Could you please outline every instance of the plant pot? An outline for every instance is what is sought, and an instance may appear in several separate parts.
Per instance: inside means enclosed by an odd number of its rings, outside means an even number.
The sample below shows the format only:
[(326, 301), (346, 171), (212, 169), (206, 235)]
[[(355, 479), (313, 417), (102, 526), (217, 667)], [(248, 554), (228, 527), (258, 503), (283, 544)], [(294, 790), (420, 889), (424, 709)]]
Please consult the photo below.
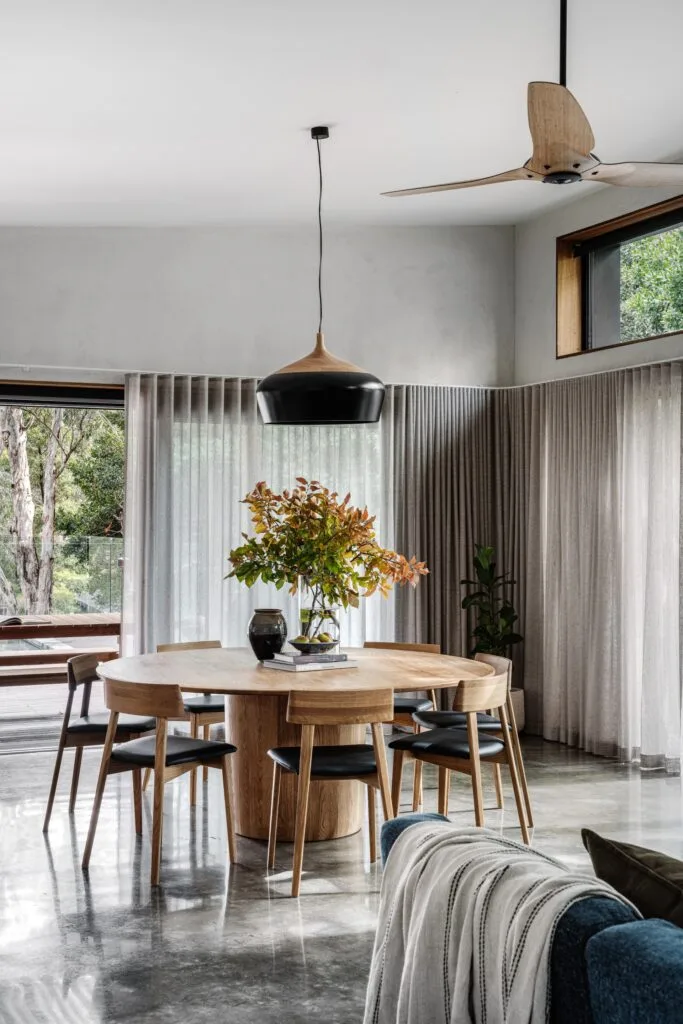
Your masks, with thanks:
[(286, 621), (280, 609), (255, 609), (248, 626), (248, 638), (253, 651), (259, 661), (272, 660), (275, 654), (281, 651), (287, 637), (287, 626)]
[(516, 723), (518, 732), (522, 732), (525, 727), (525, 712), (524, 689), (512, 687), (511, 692), (511, 699), (515, 714)]

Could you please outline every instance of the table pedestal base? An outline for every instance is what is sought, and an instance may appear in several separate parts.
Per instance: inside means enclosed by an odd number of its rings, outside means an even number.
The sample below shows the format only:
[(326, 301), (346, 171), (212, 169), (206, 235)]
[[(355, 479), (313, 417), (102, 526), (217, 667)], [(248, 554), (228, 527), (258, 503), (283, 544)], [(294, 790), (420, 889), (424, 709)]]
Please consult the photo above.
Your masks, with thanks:
[[(268, 836), (273, 764), (266, 751), (275, 746), (300, 746), (300, 727), (286, 722), (287, 696), (227, 695), (226, 700), (226, 738), (237, 747), (237, 752), (231, 757), (234, 785), (236, 833), (249, 838), (267, 840)], [(311, 781), (306, 841), (340, 838), (358, 831), (362, 820), (364, 785), (356, 780), (341, 782)], [(278, 840), (293, 841), (298, 776), (283, 772), (279, 809)], [(365, 742), (365, 726), (316, 727), (315, 745), (327, 745)]]

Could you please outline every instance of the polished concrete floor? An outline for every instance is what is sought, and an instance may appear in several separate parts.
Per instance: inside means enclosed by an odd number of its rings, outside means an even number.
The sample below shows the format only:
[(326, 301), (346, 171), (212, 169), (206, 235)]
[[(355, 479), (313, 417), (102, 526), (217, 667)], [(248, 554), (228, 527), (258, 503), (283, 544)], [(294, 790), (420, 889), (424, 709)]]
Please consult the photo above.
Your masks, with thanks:
[[(228, 871), (218, 777), (211, 780), (194, 815), (189, 812), (187, 778), (167, 787), (161, 889), (150, 891), (148, 838), (152, 803), (146, 796), (145, 837), (140, 841), (133, 835), (129, 776), (111, 777), (103, 808), (88, 879), (78, 866), (87, 828), (98, 759), (97, 752), (86, 752), (79, 804), (72, 820), (67, 813), (68, 765), (54, 812), (48, 841), (40, 831), (54, 754), (42, 751), (0, 757), (0, 1024), (201, 1024), (218, 1021), (233, 1024), (266, 1024), (323, 1021), (327, 1024), (351, 1024), (362, 1019), (365, 986), (374, 933), (381, 867), (369, 865), (366, 834), (307, 847), (301, 899), (289, 899), (289, 845), (279, 847), (279, 870), (267, 877), (264, 844), (238, 839), (239, 864)], [(657, 773), (646, 774), (552, 744), (526, 740), (526, 759), (537, 821), (534, 844), (574, 865), (588, 867), (579, 832), (582, 825), (683, 858), (681, 782)], [(469, 782), (462, 776), (453, 782), (450, 817), (467, 825), (472, 822)], [(487, 824), (518, 837), (510, 793), (507, 812), (488, 811)], [(435, 805), (434, 777), (426, 772), (426, 809)], [(493, 806), (492, 786), (487, 786), (488, 805)]]

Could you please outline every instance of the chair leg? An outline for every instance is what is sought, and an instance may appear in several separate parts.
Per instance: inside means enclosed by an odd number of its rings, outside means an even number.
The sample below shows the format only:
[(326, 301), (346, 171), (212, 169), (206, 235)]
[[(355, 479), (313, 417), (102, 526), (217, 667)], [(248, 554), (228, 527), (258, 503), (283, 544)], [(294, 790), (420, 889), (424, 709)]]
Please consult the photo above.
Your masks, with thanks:
[(88, 870), (105, 786), (119, 716), (118, 712), (111, 712), (103, 750), (88, 834), (82, 862), (82, 870)]
[(145, 792), (149, 784), (152, 773), (152, 769), (146, 768), (144, 772), (142, 787), (142, 791)]
[[(197, 777), (198, 769), (194, 768), (190, 773), (190, 806), (195, 808), (197, 797)], [(199, 733), (198, 716), (194, 713), (191, 717), (190, 730), (191, 738), (195, 739), (199, 737)]]
[[(413, 793), (412, 808), (413, 812), (419, 811), (423, 803), (422, 778), (422, 762), (418, 759), (413, 759), (414, 768), (413, 777)], [(413, 732), (418, 735), (421, 730), (419, 725), (415, 722)]]
[(64, 743), (60, 737), (60, 744), (57, 751), (56, 759), (50, 788), (45, 816), (42, 829), (43, 833), (47, 833), (49, 826), (52, 811), (58, 783), (64, 748)]
[(392, 804), (394, 817), (398, 817), (400, 809), (400, 799), (401, 793), (403, 764), (406, 751), (393, 749), (393, 756), (392, 779)]
[(367, 785), (368, 811), (369, 840), (370, 856), (370, 863), (375, 863), (376, 859), (376, 817), (375, 790), (372, 785)]
[(142, 774), (141, 769), (134, 769), (132, 773), (133, 795), (134, 808), (135, 830), (138, 836), (142, 835), (143, 828), (142, 823)]
[(448, 804), (450, 781), (450, 771), (443, 766), (439, 766), (438, 773), (438, 784), (437, 807), (438, 813), (448, 816)]
[[(210, 724), (204, 724), (202, 731), (202, 737), (205, 741), (210, 739)], [(203, 783), (208, 783), (208, 777), (209, 769), (208, 765), (204, 765), (202, 779)]]
[(229, 759), (231, 755), (227, 755), (222, 758), (222, 774), (226, 815), (228, 856), (231, 864), (236, 862), (236, 854), (234, 824), (232, 788), (232, 767)]
[(493, 767), (497, 806), (500, 810), (504, 808), (504, 796), (502, 786), (502, 782), (501, 769), (499, 764), (494, 764)]
[(83, 747), (76, 748), (73, 768), (68, 812), (73, 815), (74, 811), (77, 795), (83, 752)]
[(302, 730), (302, 741), (300, 751), (300, 758), (295, 829), (295, 835), (292, 886), (291, 893), (292, 897), (298, 897), (300, 889), (309, 797), (311, 768), (315, 727), (311, 725), (303, 725)]
[(153, 805), (152, 855), (151, 860), (151, 886), (159, 885), (163, 820), (163, 806), (165, 775), (167, 736), (167, 720), (157, 719), (157, 724), (155, 752)]
[(519, 777), (525, 803), (527, 824), (529, 828), (533, 828), (534, 824), (530, 796), (517, 725), (513, 702), (509, 693), (506, 703), (506, 705), (510, 726), (510, 731), (513, 750), (515, 754)]
[(484, 814), (482, 780), (476, 714), (470, 711), (467, 715), (467, 726), (469, 753), (470, 769), (473, 796), (476, 827), (484, 827)]
[(42, 830), (45, 834), (48, 830), (61, 768), (63, 753), (65, 748), (69, 721), (74, 697), (73, 690), (70, 688), (60, 734), (54, 769), (49, 793), (47, 807)]
[(277, 835), (277, 827), (279, 810), (281, 775), (282, 770), (279, 764), (274, 762), (273, 767), (273, 774), (268, 843), (268, 857), (267, 862), (269, 868), (274, 868), (275, 862)]
[(526, 845), (530, 845), (530, 841), (525, 814), (525, 809), (517, 769), (516, 760), (513, 749), (506, 709), (503, 705), (500, 710), (503, 727), (503, 741), (505, 748), (505, 753), (510, 772), (521, 832), (523, 841)]
[(371, 726), (375, 756), (377, 766), (380, 791), (385, 822), (395, 816), (393, 809), (393, 798), (389, 783), (386, 753), (381, 725), (374, 722)]

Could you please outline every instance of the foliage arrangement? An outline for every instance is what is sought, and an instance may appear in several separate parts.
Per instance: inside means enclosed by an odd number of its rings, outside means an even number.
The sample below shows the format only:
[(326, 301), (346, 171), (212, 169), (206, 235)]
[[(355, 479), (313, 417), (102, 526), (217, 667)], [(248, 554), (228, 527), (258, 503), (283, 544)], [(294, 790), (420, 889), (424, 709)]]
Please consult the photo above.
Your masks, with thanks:
[(301, 623), (306, 639), (316, 638), (330, 607), (358, 607), (361, 597), (368, 597), (378, 591), (386, 598), (394, 584), (416, 586), (420, 577), (429, 571), (424, 563), (381, 547), (376, 538), (374, 526), (376, 517), (370, 515), (367, 508), (359, 509), (350, 504), (349, 493), (342, 499), (318, 482), (298, 477), (296, 488), (277, 494), (261, 481), (243, 500), (251, 514), (255, 536), (242, 535), (245, 542), (230, 552), (229, 560), (233, 568), (229, 575), (252, 587), (258, 580), (274, 585), (278, 590), (287, 585), (292, 596), (304, 585), (311, 593), (311, 614)]
[(462, 609), (474, 609), (476, 614), (476, 624), (472, 631), (473, 644), (472, 655), (479, 652), (507, 656), (510, 647), (522, 641), (523, 637), (512, 628), (518, 617), (509, 597), (511, 589), (515, 583), (510, 573), (496, 574), (495, 549), (491, 547), (476, 544), (473, 562), (476, 579), (461, 579), (461, 585), (473, 588), (462, 600)]

